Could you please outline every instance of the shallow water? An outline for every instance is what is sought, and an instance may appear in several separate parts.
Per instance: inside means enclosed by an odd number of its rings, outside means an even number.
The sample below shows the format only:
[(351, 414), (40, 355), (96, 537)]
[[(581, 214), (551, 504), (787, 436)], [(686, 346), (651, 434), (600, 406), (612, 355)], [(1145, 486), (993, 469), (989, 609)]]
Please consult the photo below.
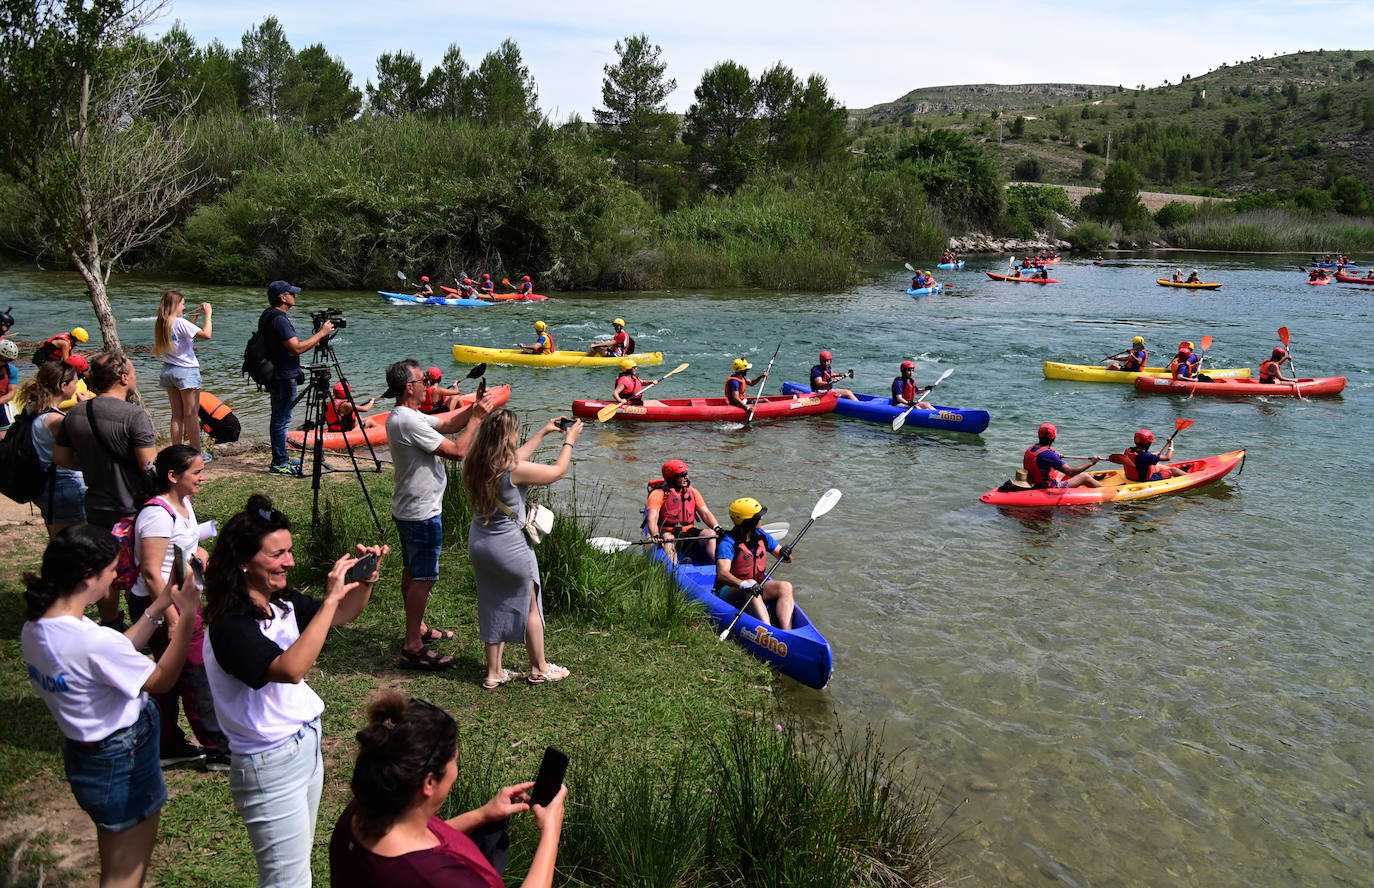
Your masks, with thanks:
[[(921, 382), (956, 367), (933, 401), (991, 410), (992, 426), (980, 437), (888, 427), (833, 417), (738, 426), (614, 424), (590, 427), (576, 450), (576, 482), (606, 493), (604, 534), (634, 536), (645, 483), (667, 457), (682, 457), (718, 515), (735, 496), (757, 495), (775, 519), (800, 527), (821, 491), (835, 485), (845, 499), (809, 532), (787, 574), (836, 649), (836, 677), (823, 693), (782, 683), (783, 699), (813, 722), (884, 723), (889, 747), (911, 746), (924, 774), (961, 805), (951, 824), (964, 831), (955, 851), (974, 884), (1271, 886), (1368, 884), (1374, 868), (1374, 699), (1370, 583), (1374, 578), (1363, 494), (1349, 482), (1374, 478), (1369, 440), (1374, 428), (1373, 288), (1305, 286), (1295, 257), (1182, 256), (1060, 266), (1050, 287), (990, 282), (981, 271), (1005, 269), (1005, 258), (941, 274), (949, 289), (937, 296), (908, 298), (904, 269), (882, 268), (853, 292), (828, 295), (749, 292), (573, 294), (545, 303), (474, 309), (389, 306), (370, 293), (304, 292), (292, 317), (305, 333), (310, 310), (338, 306), (350, 321), (335, 345), (357, 394), (381, 394), (385, 363), (407, 355), (461, 377), (448, 352), (454, 342), (501, 346), (532, 339), (531, 322), (546, 319), (562, 348), (609, 337), (609, 318), (626, 316), (641, 351), (664, 350), (665, 365), (642, 372), (653, 379), (685, 360), (693, 365), (654, 393), (667, 397), (719, 394), (731, 358), (743, 353), (760, 369), (783, 341), (768, 389), (804, 377), (819, 348), (830, 348), (858, 391), (884, 391), (902, 358), (915, 358)], [(1165, 499), (1039, 515), (1005, 513), (976, 499), (1011, 474), (1042, 420), (1058, 424), (1060, 451), (1077, 456), (1121, 450), (1141, 425), (1166, 435), (1180, 416), (1197, 422), (1178, 438), (1178, 458), (1249, 448), (1244, 470), (1207, 489)], [(1294, 359), (1303, 375), (1348, 375), (1344, 396), (1306, 401), (1157, 397), (1122, 386), (1045, 381), (1041, 361), (1093, 362), (1144, 334), (1153, 355), (1167, 355), (1180, 340), (1214, 336), (1210, 366), (1254, 366), (1275, 344), (1279, 325), (1291, 328)], [(183, 286), (189, 302), (214, 301), (217, 338), (199, 350), (209, 386), (237, 410), (250, 437), (265, 437), (266, 400), (236, 374), (244, 342), (263, 302), (261, 289)], [(83, 290), (72, 275), (0, 272), (0, 305), (15, 305), (15, 338), (38, 339), (78, 322), (96, 329)], [(489, 380), (515, 383), (511, 406), (537, 422), (610, 388), (614, 371), (491, 367)], [(162, 282), (125, 278), (113, 288), (123, 337), (147, 344)], [(1177, 264), (1226, 283), (1220, 291), (1182, 294), (1153, 284)], [(145, 392), (156, 387), (155, 363), (138, 359)], [(153, 391), (157, 424), (166, 426), (165, 400)]]

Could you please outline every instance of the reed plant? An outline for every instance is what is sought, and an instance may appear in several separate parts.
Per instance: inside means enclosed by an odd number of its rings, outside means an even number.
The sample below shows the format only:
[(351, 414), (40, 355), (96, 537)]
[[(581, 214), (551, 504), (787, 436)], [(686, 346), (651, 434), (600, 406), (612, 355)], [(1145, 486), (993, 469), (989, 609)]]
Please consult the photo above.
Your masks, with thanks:
[(1374, 252), (1374, 219), (1333, 215), (1309, 215), (1281, 209), (1262, 209), (1233, 214), (1221, 212), (1201, 212), (1197, 219), (1172, 230), (1170, 239), (1177, 247), (1237, 252)]

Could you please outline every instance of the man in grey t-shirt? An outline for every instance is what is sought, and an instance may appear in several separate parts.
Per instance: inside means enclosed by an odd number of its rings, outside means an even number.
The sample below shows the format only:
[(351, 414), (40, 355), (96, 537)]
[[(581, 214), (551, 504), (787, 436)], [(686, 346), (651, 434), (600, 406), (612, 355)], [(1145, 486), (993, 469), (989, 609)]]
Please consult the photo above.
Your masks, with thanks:
[[(398, 529), (403, 559), (402, 592), (406, 615), (406, 629), (401, 658), (402, 668), (433, 670), (453, 666), (453, 657), (435, 653), (425, 643), (452, 638), (454, 633), (424, 625), (424, 608), (439, 574), (438, 561), (442, 540), (442, 502), (447, 480), (443, 459), (460, 460), (467, 453), (482, 418), (494, 409), (494, 399), (488, 394), (471, 409), (445, 419), (419, 412), (426, 386), (419, 362), (409, 359), (389, 365), (386, 375), (388, 387), (383, 396), (397, 399), (386, 423), (388, 444), (394, 465), (395, 479), (391, 505), (392, 517)], [(458, 439), (450, 440), (445, 435), (462, 431)]]

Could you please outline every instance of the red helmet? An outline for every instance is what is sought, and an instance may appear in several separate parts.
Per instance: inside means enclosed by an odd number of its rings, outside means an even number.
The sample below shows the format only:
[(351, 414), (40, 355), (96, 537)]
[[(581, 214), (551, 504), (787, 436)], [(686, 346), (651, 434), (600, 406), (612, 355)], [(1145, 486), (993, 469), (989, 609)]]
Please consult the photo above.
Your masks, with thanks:
[(347, 398), (350, 388), (341, 382), (335, 384), (333, 388), (333, 394), (336, 399), (342, 399)]
[(916, 366), (914, 361), (906, 360), (908, 361), (903, 361), (900, 365), (900, 369), (903, 371), (910, 370), (914, 370)]
[(490, 274), (485, 274), (485, 272), (482, 276), (483, 280), (489, 280), (490, 278)]
[(1047, 437), (1052, 439), (1057, 437), (1057, 428), (1052, 424), (1047, 422), (1040, 425), (1038, 431), (1038, 435), (1041, 437)]
[(424, 373), (424, 379), (428, 382), (439, 382), (442, 378), (442, 370), (437, 367), (429, 367)]
[(1147, 429), (1139, 429), (1134, 436), (1134, 443), (1139, 446), (1145, 446), (1153, 443), (1155, 437), (1151, 431)]
[(688, 465), (682, 460), (673, 459), (664, 463), (662, 467), (662, 474), (664, 479), (670, 481), (676, 477), (688, 474)]
[(1285, 357), (1287, 353), (1285, 349), (1281, 347), (1274, 347), (1272, 354), (1272, 359), (1279, 359)]
[(66, 363), (76, 369), (78, 373), (84, 373), (89, 371), (89, 364), (86, 358), (79, 354), (73, 353), (66, 359)]
[(529, 275), (525, 275), (523, 276), (522, 276), (521, 280), (525, 282), (529, 282), (531, 279)]
[(832, 356), (831, 352), (827, 350), (824, 350), (819, 353), (819, 359), (823, 361), (832, 360)]
[(1186, 349), (1190, 350), (1194, 347), (1192, 341), (1186, 341), (1181, 342), (1179, 346), (1179, 350), (1181, 351)]
[(1185, 356), (1189, 356), (1193, 353), (1191, 347), (1181, 346), (1179, 350), (1178, 354)]
[(419, 279), (425, 283), (429, 283), (431, 279), (427, 276), (423, 276)]

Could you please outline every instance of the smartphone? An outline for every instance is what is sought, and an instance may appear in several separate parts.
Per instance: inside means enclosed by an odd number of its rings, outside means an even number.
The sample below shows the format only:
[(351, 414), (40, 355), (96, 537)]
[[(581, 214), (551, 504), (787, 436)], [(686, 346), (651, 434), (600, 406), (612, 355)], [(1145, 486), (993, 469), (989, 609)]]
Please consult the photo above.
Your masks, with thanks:
[(487, 385), (486, 379), (482, 377), (479, 381), (475, 397), (475, 401), (479, 401), (485, 396)]
[(565, 417), (560, 417), (555, 423), (557, 428), (562, 431), (565, 431), (573, 425), (577, 421), (573, 418)]
[(545, 750), (543, 759), (530, 794), (531, 805), (547, 805), (557, 794), (563, 783), (569, 761), (568, 756), (556, 747), (548, 746)]
[(189, 558), (189, 565), (197, 586), (203, 589), (204, 583), (204, 562), (197, 556), (194, 555)]
[(173, 556), (169, 583), (179, 588), (185, 583), (186, 574), (187, 558), (185, 551), (178, 545), (173, 544)]
[(362, 582), (370, 578), (377, 568), (378, 556), (374, 553), (368, 553), (359, 560), (349, 571), (348, 578), (349, 582)]

